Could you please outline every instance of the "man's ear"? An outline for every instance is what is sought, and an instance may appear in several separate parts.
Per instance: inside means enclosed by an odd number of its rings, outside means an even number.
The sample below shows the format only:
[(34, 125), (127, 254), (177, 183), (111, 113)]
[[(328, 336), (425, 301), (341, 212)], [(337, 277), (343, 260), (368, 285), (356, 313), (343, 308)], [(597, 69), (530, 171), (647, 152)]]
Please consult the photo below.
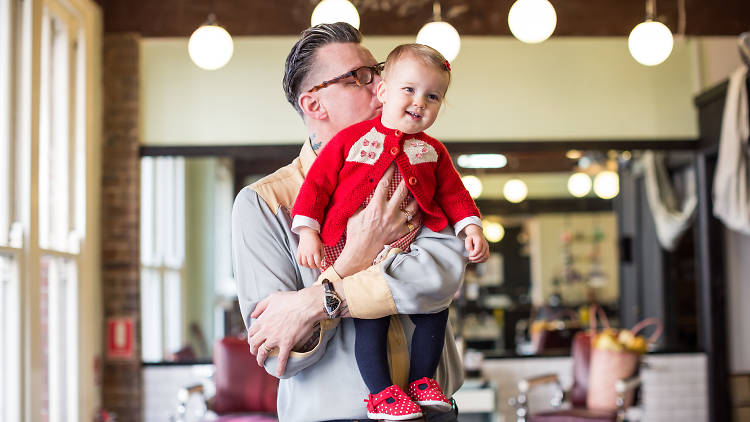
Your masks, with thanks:
[(384, 81), (382, 80), (381, 80), (378, 85), (376, 89), (376, 94), (378, 99), (381, 103), (385, 104), (386, 85)]
[(315, 93), (306, 92), (301, 94), (298, 100), (298, 103), (304, 115), (309, 118), (316, 120), (323, 120), (328, 117), (326, 108), (324, 106), (320, 101), (319, 96)]

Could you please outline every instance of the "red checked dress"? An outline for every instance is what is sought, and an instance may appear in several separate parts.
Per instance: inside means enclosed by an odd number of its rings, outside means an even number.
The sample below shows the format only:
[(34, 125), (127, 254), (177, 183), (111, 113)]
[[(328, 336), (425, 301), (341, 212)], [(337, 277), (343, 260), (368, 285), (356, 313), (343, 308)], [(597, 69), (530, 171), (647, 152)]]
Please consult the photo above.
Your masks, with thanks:
[[(297, 216), (303, 216), (318, 222), (322, 241), (327, 247), (325, 257), (329, 266), (343, 249), (347, 221), (360, 207), (368, 203), (377, 184), (389, 166), (395, 165), (398, 171), (393, 172), (397, 182), (388, 184), (393, 191), (403, 177), (410, 192), (402, 207), (413, 197), (417, 202), (421, 211), (423, 224), (434, 231), (440, 231), (449, 223), (455, 226), (471, 216), (479, 218), (480, 213), (453, 166), (450, 156), (442, 143), (424, 133), (408, 134), (383, 126), (379, 117), (355, 124), (341, 131), (329, 141), (320, 153), (307, 175), (295, 203), (292, 214), (295, 218), (293, 225), (297, 227)], [(393, 243), (405, 251), (416, 235), (415, 229), (403, 238)], [(414, 221), (414, 226), (418, 228), (420, 222)]]

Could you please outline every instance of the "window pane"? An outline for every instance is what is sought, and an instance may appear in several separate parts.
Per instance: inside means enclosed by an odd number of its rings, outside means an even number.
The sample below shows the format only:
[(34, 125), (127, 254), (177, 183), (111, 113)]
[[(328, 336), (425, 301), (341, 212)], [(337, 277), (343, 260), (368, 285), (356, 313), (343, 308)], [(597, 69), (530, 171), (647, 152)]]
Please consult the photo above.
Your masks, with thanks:
[(20, 420), (20, 398), (19, 394), (20, 388), (20, 355), (19, 351), (20, 345), (18, 282), (18, 272), (15, 260), (10, 256), (0, 254), (0, 381), (0, 420), (7, 421)]
[(41, 26), (40, 78), (39, 147), (39, 226), (39, 242), (41, 247), (49, 248), (51, 243), (50, 200), (50, 193), (51, 141), (52, 126), (51, 111), (51, 84), (52, 65), (51, 52), (52, 22), (45, 8), (43, 11)]
[(155, 265), (154, 255), (155, 231), (154, 214), (156, 209), (154, 196), (156, 184), (154, 166), (155, 168), (155, 160), (150, 157), (145, 157), (141, 159), (141, 198), (140, 239), (141, 261), (142, 265)]
[(41, 420), (45, 422), (49, 421), (50, 399), (49, 393), (50, 389), (49, 358), (49, 336), (50, 332), (49, 325), (49, 298), (50, 268), (53, 264), (50, 260), (43, 257), (41, 261), (40, 282), (40, 308), (41, 314), (40, 323), (41, 343), (40, 341), (41, 353), (41, 378), (42, 378), (40, 395), (41, 409)]
[(143, 323), (141, 324), (142, 340), (142, 359), (146, 362), (155, 362), (162, 361), (163, 354), (162, 343), (162, 328), (161, 283), (159, 271), (152, 269), (142, 269), (141, 274), (141, 319)]
[(77, 37), (76, 48), (75, 52), (76, 57), (75, 74), (75, 134), (74, 183), (74, 227), (80, 238), (85, 237), (86, 205), (85, 197), (86, 193), (86, 96), (86, 57), (85, 34), (81, 30)]
[(51, 420), (73, 420), (77, 408), (69, 404), (77, 402), (77, 320), (77, 273), (76, 264), (73, 259), (53, 256), (42, 256), (41, 298), (43, 374), (43, 400), (42, 417)]
[(9, 157), (11, 153), (10, 142), (11, 137), (10, 130), (10, 73), (11, 59), (10, 38), (12, 29), (9, 18), (11, 11), (10, 2), (6, 0), (0, 0), (0, 245), (8, 245), (8, 233), (10, 225), (10, 192), (11, 174)]
[(180, 273), (177, 271), (165, 271), (164, 301), (165, 329), (165, 347), (167, 352), (171, 354), (178, 351), (182, 346), (182, 310), (181, 306), (182, 300), (182, 285)]
[(70, 158), (70, 113), (69, 46), (67, 29), (60, 19), (53, 19), (52, 70), (52, 139), (51, 157), (50, 192), (50, 213), (52, 217), (52, 244), (55, 249), (62, 250), (67, 250), (68, 243), (70, 199), (69, 174)]

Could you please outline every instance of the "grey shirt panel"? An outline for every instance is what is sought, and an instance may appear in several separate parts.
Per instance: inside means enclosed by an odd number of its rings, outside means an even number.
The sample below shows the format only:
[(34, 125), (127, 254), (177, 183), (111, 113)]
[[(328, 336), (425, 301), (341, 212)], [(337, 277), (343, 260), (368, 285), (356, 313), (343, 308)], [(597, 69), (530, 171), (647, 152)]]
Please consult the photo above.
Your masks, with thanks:
[[(298, 236), (291, 232), (291, 217), (283, 207), (273, 212), (265, 201), (251, 187), (244, 187), (235, 200), (232, 217), (232, 237), (233, 263), (241, 311), (247, 328), (253, 323), (249, 316), (258, 302), (274, 292), (295, 290), (312, 285), (321, 272), (298, 266), (296, 260)], [(286, 373), (280, 381), (277, 405), (280, 421), (319, 421), (323, 420), (367, 418), (364, 400), (369, 393), (359, 373), (354, 352), (355, 331), (352, 318), (342, 318), (335, 329), (325, 331), (319, 346), (309, 353), (290, 355)], [(431, 313), (446, 308), (460, 284), (466, 263), (462, 242), (447, 228), (439, 234), (424, 227), (412, 245), (412, 252), (390, 257), (382, 263), (382, 268), (400, 313)], [(449, 396), (462, 384), (461, 362), (449, 330), (437, 377)], [(410, 343), (413, 326), (407, 315), (402, 315), (401, 319)], [(276, 358), (268, 358), (265, 369), (275, 376)]]

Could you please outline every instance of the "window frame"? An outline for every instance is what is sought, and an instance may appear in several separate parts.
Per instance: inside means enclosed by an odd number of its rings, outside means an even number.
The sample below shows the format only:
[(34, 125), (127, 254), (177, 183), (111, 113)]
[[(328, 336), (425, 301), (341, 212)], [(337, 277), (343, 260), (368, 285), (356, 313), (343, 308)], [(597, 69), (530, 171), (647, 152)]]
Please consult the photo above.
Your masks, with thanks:
[[(59, 336), (53, 340), (65, 351), (51, 365), (56, 366), (54, 394), (57, 401), (51, 408), (58, 409), (52, 420), (80, 420), (80, 415), (91, 414), (100, 404), (91, 398), (97, 391), (92, 367), (80, 363), (92, 361), (100, 353), (101, 310), (96, 307), (100, 300), (89, 288), (99, 286), (100, 261), (98, 249), (99, 185), (86, 183), (87, 174), (96, 180), (101, 128), (100, 89), (96, 76), (101, 74), (101, 10), (93, 0), (0, 0), (0, 67), (0, 91), (10, 95), (0, 97), (0, 168), (9, 175), (0, 174), (0, 256), (4, 264), (10, 263), (12, 270), (0, 275), (0, 371), (5, 389), (0, 389), (0, 420), (42, 421), (42, 335), (42, 262), (46, 259), (57, 262), (60, 284), (50, 293), (54, 303), (50, 311), (61, 315)], [(64, 174), (67, 181), (62, 197), (63, 209), (58, 215), (56, 241), (40, 245), (39, 201), (45, 194), (40, 189), (40, 155), (42, 112), (42, 77), (45, 10), (52, 10), (56, 17), (66, 22), (67, 32), (57, 42), (58, 61), (67, 63), (65, 70), (54, 77), (61, 88), (52, 99), (63, 113), (58, 116), (58, 145), (54, 153), (60, 157), (58, 172)], [(80, 306), (92, 312), (77, 313)]]

